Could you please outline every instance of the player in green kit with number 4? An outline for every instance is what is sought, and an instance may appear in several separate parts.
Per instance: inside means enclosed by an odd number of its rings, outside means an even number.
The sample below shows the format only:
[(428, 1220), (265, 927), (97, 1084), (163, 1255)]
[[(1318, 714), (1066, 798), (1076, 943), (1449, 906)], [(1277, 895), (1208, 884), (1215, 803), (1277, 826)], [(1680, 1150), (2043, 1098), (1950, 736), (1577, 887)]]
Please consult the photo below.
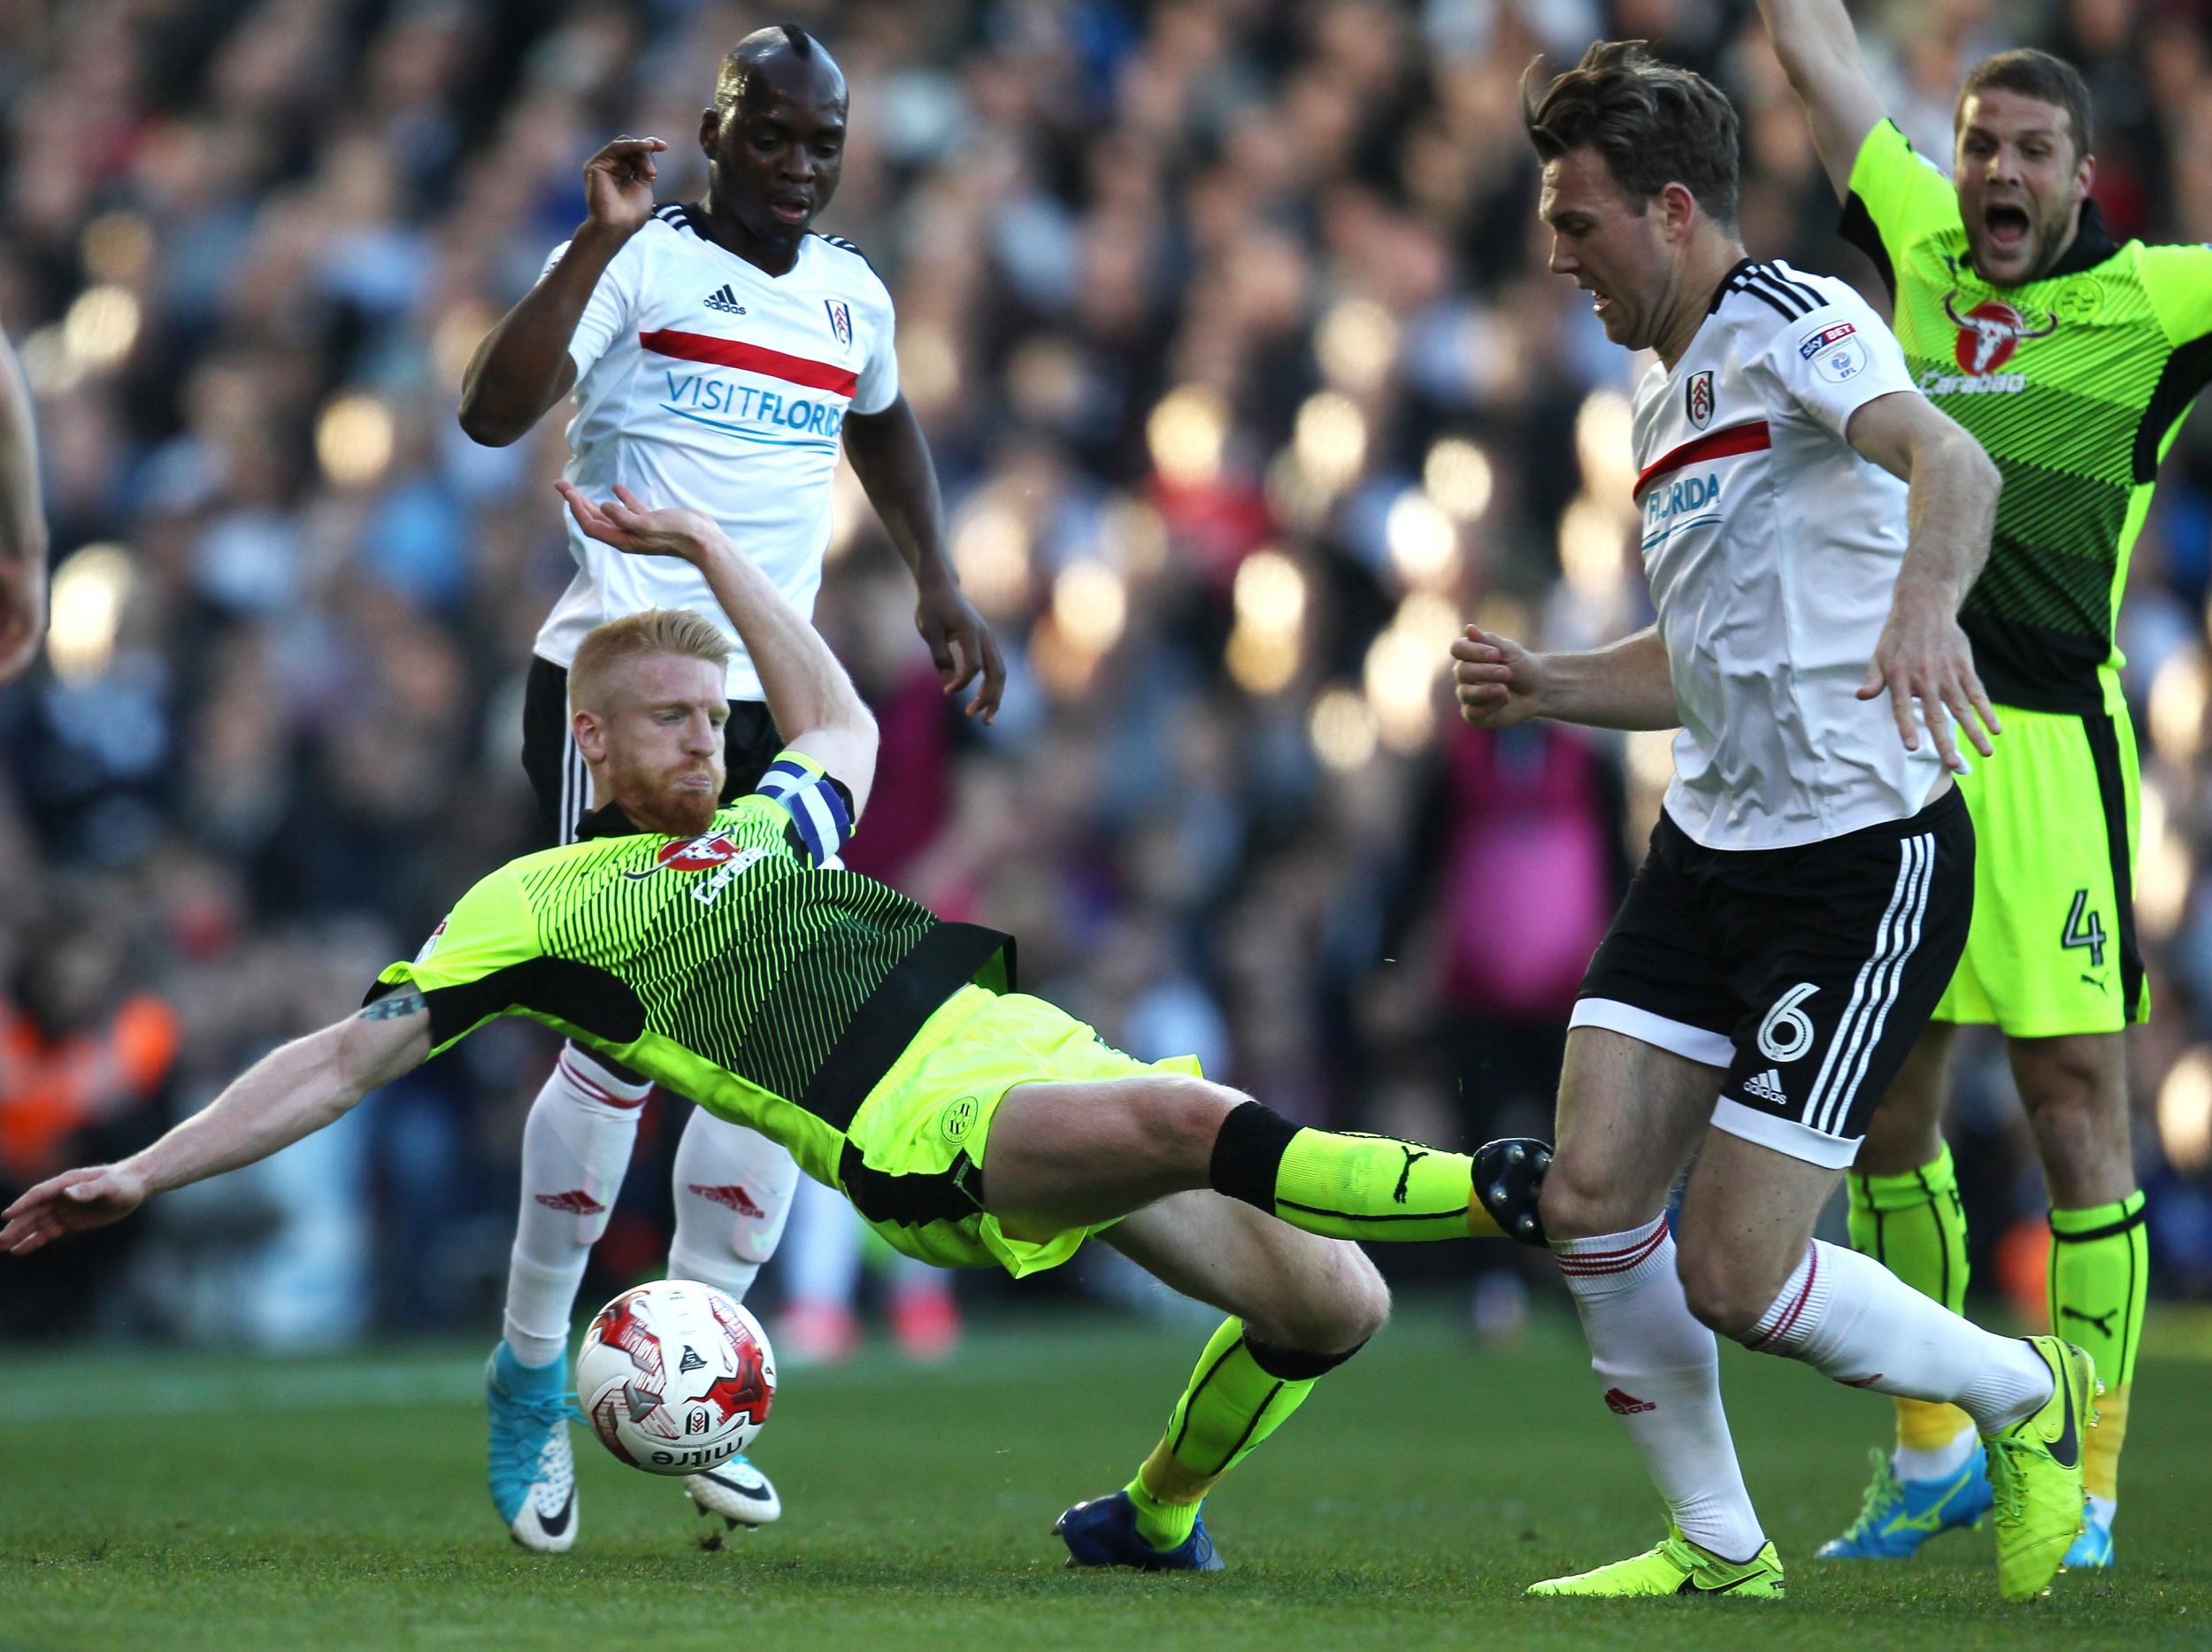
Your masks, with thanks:
[[(2008, 51), (1976, 65), (1962, 85), (1950, 174), (1916, 154), (1869, 81), (1842, 0), (1759, 0), (1778, 58), (1806, 108), (1822, 162), (1845, 205), (1843, 232), (1871, 256), (1893, 298), (1893, 328), (1921, 390), (1982, 442), (2004, 478), (1989, 562), (1959, 613), (2005, 730), (1996, 755), (1960, 780), (1978, 836), (1975, 915), (1963, 960), (1926, 1033), (1876, 1112), (1848, 1183), (1854, 1244), (1955, 1310), (1966, 1286), (1965, 1224), (1939, 1123), (1954, 1027), (1967, 1023), (2002, 1027), (2053, 1203), (2049, 1304), (2054, 1331), (2087, 1348), (2108, 1387), (2086, 1450), (2087, 1522), (2064, 1561), (2071, 1568), (2109, 1566), (2117, 1481), (2147, 1275), (2143, 1195), (2132, 1174), (2123, 1033), (2150, 1009), (2131, 910), (2138, 787), (2134, 741), (2119, 685), (2116, 622), (2131, 549), (2149, 506), (2157, 465), (2188, 407), (2212, 374), (2212, 246), (2116, 244), (2089, 196), (2094, 178), (2089, 93), (2073, 67), (2039, 50)], [(1962, 1413), (1899, 1400), (1899, 1452), (1879, 1464), (1859, 1520), (1819, 1552), (1839, 1558), (1904, 1558), (1939, 1531), (1977, 1523), (1988, 1503), (1976, 1436)]]

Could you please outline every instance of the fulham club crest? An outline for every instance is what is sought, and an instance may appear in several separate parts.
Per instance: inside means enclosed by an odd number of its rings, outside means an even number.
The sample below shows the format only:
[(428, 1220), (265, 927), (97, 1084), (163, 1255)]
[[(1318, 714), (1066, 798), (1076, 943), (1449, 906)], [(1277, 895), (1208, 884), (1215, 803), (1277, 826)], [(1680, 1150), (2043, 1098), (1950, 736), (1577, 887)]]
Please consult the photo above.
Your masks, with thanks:
[(852, 330), (849, 306), (845, 302), (833, 299), (825, 299), (831, 330), (841, 346), (849, 348), (852, 342)]
[(1687, 418), (1694, 427), (1702, 431), (1710, 422), (1714, 413), (1714, 373), (1712, 370), (1704, 370), (1693, 374), (1687, 381), (1686, 395), (1686, 408)]

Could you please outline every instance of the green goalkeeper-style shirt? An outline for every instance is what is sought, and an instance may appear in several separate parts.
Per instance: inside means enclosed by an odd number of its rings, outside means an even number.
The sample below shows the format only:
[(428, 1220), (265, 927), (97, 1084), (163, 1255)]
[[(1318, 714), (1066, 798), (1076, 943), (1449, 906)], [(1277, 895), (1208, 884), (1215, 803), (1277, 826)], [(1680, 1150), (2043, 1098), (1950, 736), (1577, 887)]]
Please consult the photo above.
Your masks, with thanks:
[(974, 926), (948, 923), (893, 889), (859, 874), (826, 865), (851, 834), (850, 796), (810, 758), (784, 750), (753, 793), (717, 812), (704, 834), (688, 840), (644, 833), (611, 806), (586, 818), (580, 841), (511, 861), (468, 890), (413, 959), (384, 969), (369, 1000), (412, 986), (426, 1000), (434, 1054), (496, 1015), (520, 1014), (541, 1021), (788, 1148), (806, 1172), (833, 1186), (851, 1117), (934, 1010), (968, 982), (1010, 991), (1014, 949), (1009, 936)]
[(1989, 561), (1960, 611), (1984, 682), (1994, 701), (2041, 711), (2097, 712), (2116, 697), (2116, 621), (2131, 551), (2150, 504), (2157, 466), (2193, 400), (2212, 376), (2212, 246), (2115, 244), (2093, 202), (2085, 203), (2074, 243), (2044, 278), (2013, 288), (1995, 288), (1975, 274), (1954, 182), (1915, 152), (1899, 127), (1886, 120), (1870, 133), (1855, 161), (1842, 232), (1872, 257), (1893, 301), (1893, 328), (1920, 389), (1981, 442), (2004, 476)]

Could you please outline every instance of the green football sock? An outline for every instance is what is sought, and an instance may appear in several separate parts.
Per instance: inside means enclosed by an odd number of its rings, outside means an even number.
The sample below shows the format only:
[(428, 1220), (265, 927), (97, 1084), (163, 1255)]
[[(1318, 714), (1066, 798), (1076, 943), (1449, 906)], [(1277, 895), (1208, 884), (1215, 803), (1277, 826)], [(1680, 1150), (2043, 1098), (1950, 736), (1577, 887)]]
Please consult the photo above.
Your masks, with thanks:
[(1256, 1357), (1241, 1320), (1231, 1317), (1213, 1333), (1170, 1418), (1165, 1434), (1127, 1487), (1140, 1534), (1156, 1548), (1171, 1549), (1190, 1538), (1202, 1500), (1213, 1483), (1271, 1434), (1304, 1401), (1317, 1376), (1289, 1377), (1264, 1369), (1260, 1359), (1284, 1369), (1325, 1368), (1337, 1361), (1263, 1349)]
[[(1962, 1312), (1969, 1273), (1965, 1220), (1948, 1144), (1930, 1164), (1894, 1176), (1847, 1175), (1849, 1233), (1855, 1249), (1881, 1263), (1901, 1279), (1955, 1313)], [(1899, 1445), (1909, 1450), (1935, 1451), (1949, 1444), (1973, 1425), (1966, 1414), (1953, 1406), (1900, 1398), (1896, 1402)]]
[(2126, 1433), (2130, 1387), (2143, 1324), (2147, 1279), (2147, 1250), (2144, 1193), (2139, 1190), (2112, 1203), (2075, 1210), (2051, 1210), (2049, 1219), (2053, 1238), (2047, 1285), (2053, 1332), (2088, 1350), (2108, 1393), (2099, 1403), (2102, 1420), (2086, 1437), (2084, 1479), (2090, 1495), (2116, 1501), (2117, 1463)]
[(1502, 1231), (1474, 1195), (1472, 1158), (1387, 1137), (1301, 1128), (1255, 1102), (1238, 1106), (1225, 1120), (1213, 1153), (1211, 1183), (1217, 1190), (1254, 1204), (1297, 1227), (1325, 1236), (1365, 1241), (1430, 1241), (1502, 1236)]

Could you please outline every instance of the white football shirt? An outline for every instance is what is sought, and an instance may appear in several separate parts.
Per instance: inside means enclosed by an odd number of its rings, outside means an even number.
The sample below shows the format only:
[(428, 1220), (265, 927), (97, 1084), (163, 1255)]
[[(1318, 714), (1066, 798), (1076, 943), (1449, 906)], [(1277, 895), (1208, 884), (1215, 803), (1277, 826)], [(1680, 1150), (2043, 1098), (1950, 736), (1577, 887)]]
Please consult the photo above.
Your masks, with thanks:
[[(615, 255), (589, 299), (569, 346), (577, 371), (565, 477), (591, 497), (607, 499), (618, 480), (649, 504), (687, 507), (712, 518), (803, 615), (812, 613), (831, 526), (831, 495), (844, 417), (883, 411), (898, 396), (892, 298), (864, 257), (847, 242), (808, 234), (789, 273), (773, 277), (703, 235), (695, 207), (664, 206)], [(733, 628), (701, 576), (674, 558), (632, 557), (587, 538), (571, 519), (566, 532), (578, 572), (537, 634), (535, 653), (565, 668), (585, 634), (602, 622), (651, 607), (691, 608), (729, 634)], [(728, 663), (728, 697), (760, 701), (761, 683), (741, 643)]]
[(1924, 733), (1916, 754), (1902, 748), (1888, 698), (1855, 698), (1888, 613), (1907, 540), (1907, 485), (1858, 454), (1845, 439), (1851, 414), (1881, 395), (1918, 393), (1891, 331), (1845, 282), (1747, 259), (1724, 280), (1703, 324), (1672, 371), (1655, 364), (1637, 389), (1633, 423), (1642, 550), (1683, 726), (1673, 745), (1675, 772), (1663, 801), (1668, 815), (1696, 842), (1719, 849), (1763, 849), (1813, 842), (1918, 812), (1941, 773), (1940, 760)]

